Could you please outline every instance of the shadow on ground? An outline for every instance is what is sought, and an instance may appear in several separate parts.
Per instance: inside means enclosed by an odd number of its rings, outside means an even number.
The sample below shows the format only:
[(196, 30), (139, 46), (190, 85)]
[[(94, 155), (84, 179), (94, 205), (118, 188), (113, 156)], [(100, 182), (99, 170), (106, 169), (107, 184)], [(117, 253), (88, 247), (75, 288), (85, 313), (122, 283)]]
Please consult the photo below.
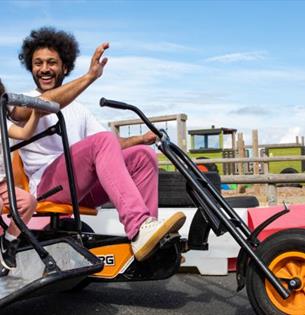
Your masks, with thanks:
[(26, 314), (37, 315), (67, 315), (91, 315), (101, 314), (105, 315), (124, 314), (132, 314), (143, 315), (147, 313), (165, 315), (190, 314), (203, 314), (244, 315), (254, 315), (245, 292), (236, 293), (235, 275), (212, 277), (204, 277), (197, 274), (182, 274), (180, 273), (167, 280), (142, 282), (112, 283), (93, 283), (81, 291), (77, 292), (67, 292), (50, 295), (17, 302), (1, 310), (1, 315), (22, 315)]

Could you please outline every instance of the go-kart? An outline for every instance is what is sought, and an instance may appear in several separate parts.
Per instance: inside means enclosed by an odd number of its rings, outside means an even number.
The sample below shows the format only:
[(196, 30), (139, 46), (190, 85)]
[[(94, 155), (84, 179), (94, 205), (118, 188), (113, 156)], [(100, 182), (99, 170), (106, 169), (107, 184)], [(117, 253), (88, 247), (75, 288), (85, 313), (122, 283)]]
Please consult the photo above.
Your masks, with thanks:
[[(96, 215), (96, 209), (82, 208), (78, 204), (73, 173), (73, 163), (71, 159), (63, 114), (57, 109), (52, 108), (51, 112), (55, 112), (58, 118), (58, 123), (27, 141), (20, 143), (9, 148), (5, 121), (6, 105), (10, 104), (37, 107), (37, 103), (44, 108), (50, 108), (50, 103), (31, 98), (21, 99), (19, 95), (7, 94), (1, 98), (1, 129), (8, 184), (10, 191), (11, 215), (22, 231), (22, 245), (17, 254), (17, 270), (24, 268), (25, 262), (22, 257), (35, 257), (35, 262), (40, 261), (45, 267), (38, 278), (3, 295), (1, 283), (18, 280), (22, 282), (25, 273), (12, 271), (6, 278), (0, 278), (0, 307), (25, 297), (45, 293), (49, 284), (54, 290), (80, 289), (93, 281), (139, 281), (164, 279), (174, 275), (180, 268), (181, 254), (190, 250), (206, 250), (210, 247), (208, 241), (211, 230), (218, 237), (228, 232), (241, 247), (237, 260), (237, 291), (246, 287), (250, 303), (257, 314), (305, 314), (305, 229), (289, 229), (278, 232), (263, 241), (258, 240), (260, 232), (276, 219), (290, 211), (287, 207), (261, 224), (252, 233), (236, 212), (226, 201), (210, 181), (178, 146), (171, 142), (165, 130), (158, 130), (137, 107), (123, 103), (102, 98), (99, 102), (101, 106), (133, 111), (140, 117), (150, 130), (157, 135), (157, 147), (174, 165), (186, 180), (188, 192), (197, 210), (192, 220), (187, 240), (176, 234), (170, 234), (165, 237), (146, 261), (139, 262), (134, 258), (129, 241), (126, 237), (97, 234), (86, 224), (81, 221), (81, 215)], [(58, 133), (62, 138), (71, 194), (71, 205), (60, 205), (45, 201), (39, 201), (37, 209), (37, 216), (50, 216), (50, 224), (43, 230), (30, 230), (21, 222), (16, 209), (16, 202), (13, 188), (16, 182), (20, 181), (20, 174), (14, 178), (10, 153), (40, 138)], [(82, 253), (92, 263), (85, 274), (76, 266), (71, 272), (75, 277), (61, 277), (64, 272), (57, 260), (63, 249), (57, 246), (53, 251), (49, 249), (49, 243), (70, 242), (78, 253)], [(59, 186), (53, 189), (37, 199), (42, 200), (61, 189)], [(68, 266), (74, 257), (67, 257)], [(47, 268), (51, 261), (51, 271)], [(74, 217), (67, 218), (70, 213)]]

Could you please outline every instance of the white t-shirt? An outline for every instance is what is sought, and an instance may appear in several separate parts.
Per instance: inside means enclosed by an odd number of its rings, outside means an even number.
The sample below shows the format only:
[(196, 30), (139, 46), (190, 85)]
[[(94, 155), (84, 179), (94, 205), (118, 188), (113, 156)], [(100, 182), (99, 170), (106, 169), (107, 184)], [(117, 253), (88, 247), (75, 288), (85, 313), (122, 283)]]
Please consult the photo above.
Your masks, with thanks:
[[(32, 194), (36, 195), (36, 189), (45, 170), (57, 157), (63, 153), (62, 139), (59, 135), (55, 134), (54, 135), (45, 137), (34, 142), (20, 149), (20, 152), (24, 165), (25, 172), (29, 178), (30, 184), (30, 190)], [(95, 133), (106, 130), (84, 106), (75, 101), (62, 109), (62, 113), (65, 120), (69, 143), (70, 146), (75, 143)], [(56, 114), (50, 114), (40, 118), (35, 133), (39, 133), (56, 124), (58, 120)], [(41, 95), (39, 91), (35, 90), (25, 94), (34, 97)]]

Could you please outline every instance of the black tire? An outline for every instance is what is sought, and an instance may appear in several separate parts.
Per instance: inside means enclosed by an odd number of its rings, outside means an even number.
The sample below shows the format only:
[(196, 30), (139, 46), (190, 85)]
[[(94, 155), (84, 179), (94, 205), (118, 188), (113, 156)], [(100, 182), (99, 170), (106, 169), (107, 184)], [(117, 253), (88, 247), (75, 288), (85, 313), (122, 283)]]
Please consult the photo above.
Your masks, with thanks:
[[(158, 200), (159, 207), (194, 207), (194, 204), (187, 192), (186, 181), (183, 175), (178, 172), (160, 172), (159, 175), (159, 202)], [(205, 172), (204, 175), (209, 178), (210, 181), (219, 192), (220, 192), (221, 183), (219, 174), (216, 172)]]
[(257, 198), (254, 196), (236, 196), (232, 197), (226, 197), (225, 199), (229, 205), (233, 208), (251, 208), (259, 206), (259, 202)]
[(279, 173), (284, 174), (294, 174), (298, 173), (297, 170), (296, 170), (293, 168), (286, 168), (284, 169)]
[[(277, 187), (291, 187), (302, 188), (302, 185), (298, 183), (284, 183), (282, 184), (277, 184)], [(287, 168), (283, 169), (280, 173), (281, 174), (296, 174), (299, 172), (296, 169), (292, 168)]]
[[(305, 229), (287, 229), (274, 234), (260, 244), (256, 252), (266, 265), (274, 272), (277, 277), (284, 277), (283, 274), (285, 271), (285, 277), (290, 279), (298, 276), (303, 277), (300, 291), (291, 290), (291, 295), (287, 300), (283, 300), (275, 291), (269, 283), (265, 279), (261, 272), (252, 261), (249, 264), (246, 277), (246, 283), (248, 298), (257, 315), (265, 315), (305, 314), (305, 310), (304, 306), (305, 300), (305, 278), (304, 274), (305, 264)], [(287, 268), (288, 263), (296, 265), (296, 274), (288, 273)], [(301, 303), (299, 299), (294, 299), (297, 294), (301, 294)], [(286, 287), (289, 285), (283, 283)]]

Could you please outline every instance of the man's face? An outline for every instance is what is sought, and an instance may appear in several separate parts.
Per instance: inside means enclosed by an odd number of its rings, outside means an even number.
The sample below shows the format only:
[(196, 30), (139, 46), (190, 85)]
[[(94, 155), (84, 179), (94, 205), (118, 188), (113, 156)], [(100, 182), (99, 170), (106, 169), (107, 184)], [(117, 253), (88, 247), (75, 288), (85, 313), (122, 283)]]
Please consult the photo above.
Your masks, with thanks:
[(33, 78), (38, 88), (43, 92), (57, 87), (61, 85), (66, 74), (66, 67), (63, 63), (57, 51), (47, 48), (39, 48), (33, 53), (32, 62), (32, 72)]

